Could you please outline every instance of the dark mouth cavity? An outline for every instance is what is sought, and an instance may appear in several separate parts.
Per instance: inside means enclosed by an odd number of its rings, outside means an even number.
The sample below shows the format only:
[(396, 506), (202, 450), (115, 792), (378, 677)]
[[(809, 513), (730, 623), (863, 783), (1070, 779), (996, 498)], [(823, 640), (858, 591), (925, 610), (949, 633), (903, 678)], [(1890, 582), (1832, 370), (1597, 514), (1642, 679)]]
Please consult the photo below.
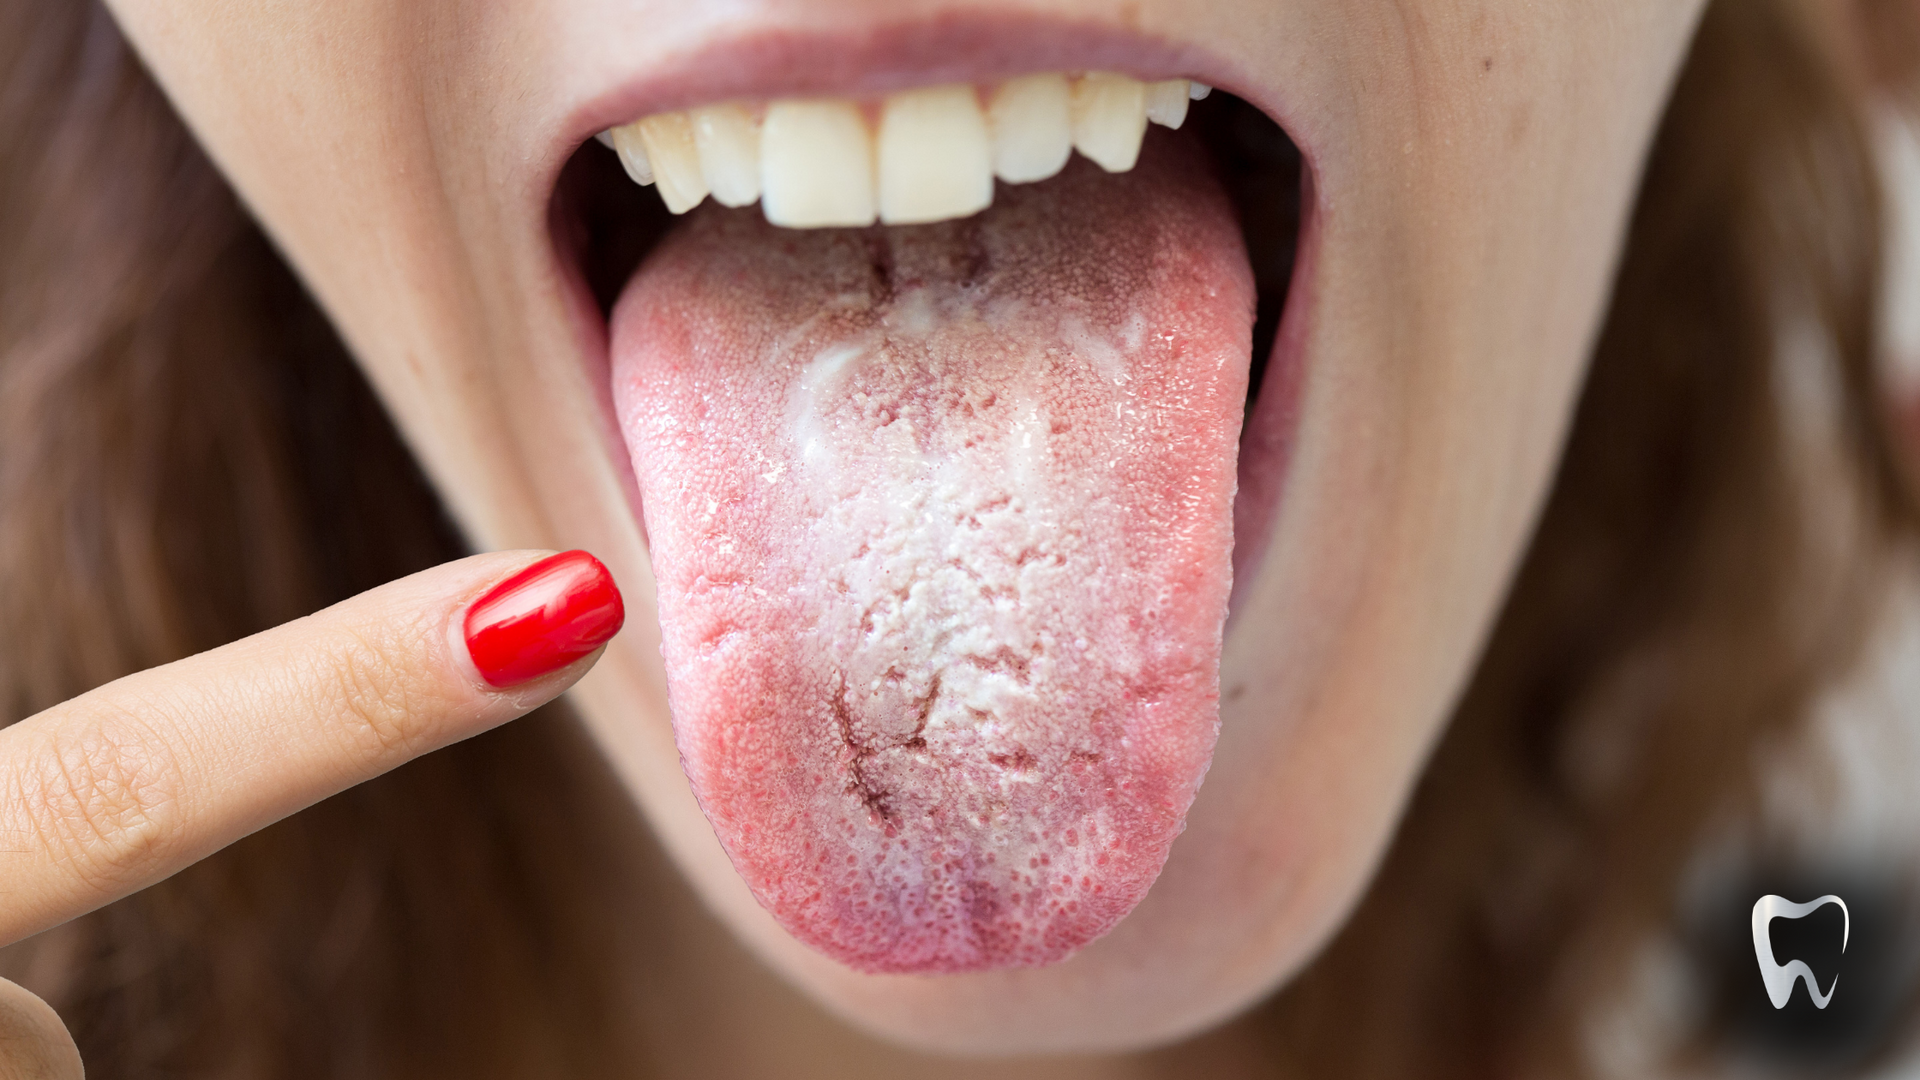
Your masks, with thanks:
[[(1237, 211), (1258, 292), (1247, 405), (1249, 412), (1258, 395), (1280, 321), (1294, 265), (1301, 214), (1302, 155), (1278, 124), (1243, 99), (1218, 90), (1193, 105), (1181, 132), (1152, 127), (1147, 138), (1193, 137), (1208, 153)], [(653, 190), (640, 187), (627, 178), (615, 155), (592, 140), (579, 147), (563, 168), (553, 201), (553, 225), (560, 250), (571, 254), (604, 319), (608, 317), (623, 287), (648, 253), (677, 221)]]

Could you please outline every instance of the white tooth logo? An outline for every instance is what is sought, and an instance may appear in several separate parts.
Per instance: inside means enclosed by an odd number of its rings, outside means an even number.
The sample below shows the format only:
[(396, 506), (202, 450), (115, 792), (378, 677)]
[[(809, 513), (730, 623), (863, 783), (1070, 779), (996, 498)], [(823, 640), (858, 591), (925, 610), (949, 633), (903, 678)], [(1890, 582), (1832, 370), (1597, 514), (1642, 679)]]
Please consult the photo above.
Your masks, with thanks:
[(1837, 974), (1824, 995), (1820, 993), (1814, 974), (1804, 961), (1796, 959), (1783, 966), (1774, 960), (1768, 925), (1775, 918), (1799, 919), (1830, 903), (1839, 905), (1843, 915), (1842, 953), (1844, 953), (1850, 928), (1850, 915), (1844, 901), (1836, 895), (1829, 894), (1804, 904), (1790, 902), (1781, 896), (1770, 894), (1758, 899), (1752, 909), (1752, 932), (1756, 957), (1770, 1000), (1776, 1009), (1783, 1009), (1790, 999), (1795, 981), (1805, 979), (1810, 996), (1818, 1008), (1826, 1009), (1837, 986)]

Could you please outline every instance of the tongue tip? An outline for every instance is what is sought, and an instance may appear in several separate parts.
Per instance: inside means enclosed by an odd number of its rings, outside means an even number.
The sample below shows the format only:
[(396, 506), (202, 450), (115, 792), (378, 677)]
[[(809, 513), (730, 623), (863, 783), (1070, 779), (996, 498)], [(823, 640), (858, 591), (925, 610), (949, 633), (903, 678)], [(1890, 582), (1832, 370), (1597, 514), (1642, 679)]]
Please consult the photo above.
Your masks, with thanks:
[[(778, 896), (755, 893), (788, 932), (817, 951), (864, 974), (943, 975), (1045, 967), (1064, 962), (1113, 929), (1136, 906), (1158, 874), (1165, 854), (1127, 884), (1110, 878), (1092, 885), (1105, 895), (1059, 900), (1059, 906), (1068, 910), (1029, 915), (963, 899), (960, 906), (985, 908), (958, 919), (918, 924), (891, 919), (874, 919), (871, 912), (858, 912), (846, 917), (826, 915), (817, 900), (789, 905)], [(1043, 884), (1035, 887), (1041, 893), (1050, 891)]]
[[(1009, 814), (1028, 826), (1021, 835), (971, 827), (936, 808), (921, 826), (886, 816), (792, 758), (775, 775), (737, 768), (741, 757), (765, 758), (737, 744), (692, 756), (688, 772), (734, 864), (762, 906), (795, 938), (851, 969), (870, 974), (957, 974), (1051, 966), (1063, 962), (1113, 929), (1143, 899), (1161, 871), (1210, 760), (1217, 729), (1217, 693), (1203, 692), (1136, 700), (1131, 736), (1117, 741), (1141, 747), (1141, 755), (1098, 774), (1062, 770), (1037, 784), (1047, 793)], [(772, 789), (817, 791), (818, 796), (799, 809), (763, 794)], [(813, 823), (796, 830), (796, 815)]]

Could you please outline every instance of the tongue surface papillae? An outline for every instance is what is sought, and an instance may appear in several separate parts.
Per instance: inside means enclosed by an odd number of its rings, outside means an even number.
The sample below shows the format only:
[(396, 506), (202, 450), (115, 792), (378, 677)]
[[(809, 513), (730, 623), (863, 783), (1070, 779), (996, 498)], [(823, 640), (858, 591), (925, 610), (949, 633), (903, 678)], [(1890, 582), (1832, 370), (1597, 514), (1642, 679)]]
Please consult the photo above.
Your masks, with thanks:
[(1152, 140), (1134, 172), (1111, 177), (1080, 161), (1045, 184), (1001, 188), (987, 213), (935, 226), (819, 231), (777, 230), (752, 211), (699, 211), (648, 258), (613, 315), (613, 392), (645, 506), (676, 740), (695, 793), (731, 859), (761, 903), (795, 936), (859, 970), (938, 973), (1056, 962), (1114, 926), (1157, 877), (1210, 759), (1218, 722), (1218, 663), (1230, 572), (1236, 446), (1246, 385), (1254, 291), (1232, 211), (1204, 168), (1166, 140)]

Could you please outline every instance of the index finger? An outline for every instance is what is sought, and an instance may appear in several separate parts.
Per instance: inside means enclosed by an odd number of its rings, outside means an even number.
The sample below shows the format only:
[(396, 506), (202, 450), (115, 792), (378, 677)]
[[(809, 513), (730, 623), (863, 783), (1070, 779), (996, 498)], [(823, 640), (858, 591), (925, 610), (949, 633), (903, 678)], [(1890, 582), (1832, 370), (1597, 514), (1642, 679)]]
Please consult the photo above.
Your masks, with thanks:
[(604, 567), (586, 553), (507, 552), (470, 557), (400, 579), (304, 618), (211, 651), (115, 681), (0, 731), (0, 945), (36, 933), (159, 880), (259, 828), (413, 758), (512, 719), (555, 697), (581, 676), (624, 618), (620, 597)]

